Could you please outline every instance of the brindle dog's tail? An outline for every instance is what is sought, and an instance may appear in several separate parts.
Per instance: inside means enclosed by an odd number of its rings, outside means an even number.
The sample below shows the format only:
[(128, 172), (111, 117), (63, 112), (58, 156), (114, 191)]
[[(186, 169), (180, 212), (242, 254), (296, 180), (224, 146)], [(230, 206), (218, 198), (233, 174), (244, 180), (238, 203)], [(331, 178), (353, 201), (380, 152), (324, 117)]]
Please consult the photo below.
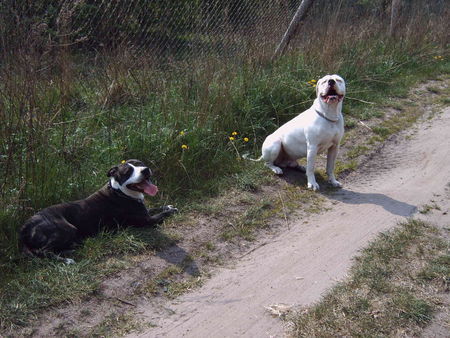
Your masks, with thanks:
[[(74, 260), (70, 258), (64, 257), (51, 251), (47, 251), (44, 249), (35, 249), (31, 248), (24, 243), (21, 243), (21, 250), (24, 255), (31, 258), (47, 258), (52, 259), (63, 262), (66, 264), (75, 264)], [(66, 252), (68, 254), (73, 252), (73, 250)], [(63, 254), (64, 256), (64, 253), (60, 253)]]

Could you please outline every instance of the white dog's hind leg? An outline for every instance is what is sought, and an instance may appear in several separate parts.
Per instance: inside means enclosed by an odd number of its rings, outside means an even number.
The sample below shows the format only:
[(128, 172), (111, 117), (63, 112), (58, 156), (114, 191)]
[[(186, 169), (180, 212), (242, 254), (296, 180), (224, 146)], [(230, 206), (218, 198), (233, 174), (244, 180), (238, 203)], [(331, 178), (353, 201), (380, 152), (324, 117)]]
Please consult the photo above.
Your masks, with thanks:
[(274, 165), (274, 163), (277, 159), (280, 153), (282, 146), (281, 139), (277, 138), (271, 137), (272, 135), (267, 137), (262, 146), (262, 157), (265, 161), (265, 165), (272, 170), (275, 174), (279, 175), (283, 174), (282, 169)]
[(304, 173), (306, 172), (306, 168), (298, 163), (297, 161), (293, 160), (292, 160), (288, 162), (287, 166), (291, 168), (299, 171)]
[(319, 186), (315, 178), (314, 171), (315, 163), (315, 159), (317, 155), (317, 150), (318, 152), (317, 146), (314, 146), (308, 145), (307, 152), (307, 164), (306, 173), (308, 184), (308, 188), (314, 190), (314, 191), (319, 190)]
[(339, 146), (333, 146), (328, 149), (327, 160), (327, 170), (328, 180), (334, 188), (335, 187), (342, 187), (342, 184), (338, 181), (336, 179), (334, 174), (335, 162), (337, 157)]

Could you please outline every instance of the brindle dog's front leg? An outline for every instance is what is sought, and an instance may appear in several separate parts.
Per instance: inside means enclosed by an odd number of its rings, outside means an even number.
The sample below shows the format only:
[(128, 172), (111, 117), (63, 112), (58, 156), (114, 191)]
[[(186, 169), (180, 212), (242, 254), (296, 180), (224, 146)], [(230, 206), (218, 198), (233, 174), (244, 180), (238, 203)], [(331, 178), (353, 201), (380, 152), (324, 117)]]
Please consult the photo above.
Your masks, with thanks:
[(163, 206), (158, 208), (154, 208), (148, 209), (149, 214), (149, 218), (152, 224), (157, 224), (161, 223), (164, 219), (173, 214), (177, 212), (179, 210), (171, 205), (167, 205), (169, 206)]

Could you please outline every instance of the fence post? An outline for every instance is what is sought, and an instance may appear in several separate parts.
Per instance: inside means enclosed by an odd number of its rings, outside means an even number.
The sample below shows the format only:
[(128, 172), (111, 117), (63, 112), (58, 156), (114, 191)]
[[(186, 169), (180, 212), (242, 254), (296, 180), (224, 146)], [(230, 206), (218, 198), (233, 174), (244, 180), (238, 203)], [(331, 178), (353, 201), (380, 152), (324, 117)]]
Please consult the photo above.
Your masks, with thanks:
[(390, 26), (389, 35), (390, 37), (394, 37), (396, 35), (400, 13), (401, 7), (401, 0), (392, 0), (391, 7), (391, 15)]
[(272, 60), (283, 54), (287, 47), (292, 37), (296, 32), (301, 22), (306, 16), (310, 8), (314, 1), (315, 0), (302, 0), (302, 1), (289, 25), (288, 29), (285, 32), (281, 41), (277, 47), (273, 56)]

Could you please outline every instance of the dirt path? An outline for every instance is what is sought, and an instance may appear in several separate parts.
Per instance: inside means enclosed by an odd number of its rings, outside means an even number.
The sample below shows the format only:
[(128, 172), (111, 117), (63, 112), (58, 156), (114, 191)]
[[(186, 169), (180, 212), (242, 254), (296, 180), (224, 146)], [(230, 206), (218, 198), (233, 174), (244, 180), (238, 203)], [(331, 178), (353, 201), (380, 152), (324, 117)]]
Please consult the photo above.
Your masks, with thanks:
[[(391, 228), (400, 221), (416, 213), (420, 207), (433, 201), (443, 210), (449, 210), (450, 162), (450, 106), (444, 112), (432, 120), (421, 123), (410, 136), (399, 136), (363, 167), (346, 179), (344, 189), (327, 195), (331, 207), (330, 211), (291, 223), (289, 229), (250, 252), (233, 266), (219, 269), (205, 284), (202, 288), (182, 296), (163, 308), (149, 303), (138, 311), (155, 326), (137, 337), (229, 337), (234, 336), (257, 337), (283, 336), (285, 329), (281, 320), (273, 317), (264, 309), (268, 306), (283, 303), (288, 305), (303, 306), (319, 300), (321, 295), (338, 280), (344, 278), (354, 255), (381, 231)], [(441, 212), (436, 221), (448, 224), (450, 220), (448, 213)]]

